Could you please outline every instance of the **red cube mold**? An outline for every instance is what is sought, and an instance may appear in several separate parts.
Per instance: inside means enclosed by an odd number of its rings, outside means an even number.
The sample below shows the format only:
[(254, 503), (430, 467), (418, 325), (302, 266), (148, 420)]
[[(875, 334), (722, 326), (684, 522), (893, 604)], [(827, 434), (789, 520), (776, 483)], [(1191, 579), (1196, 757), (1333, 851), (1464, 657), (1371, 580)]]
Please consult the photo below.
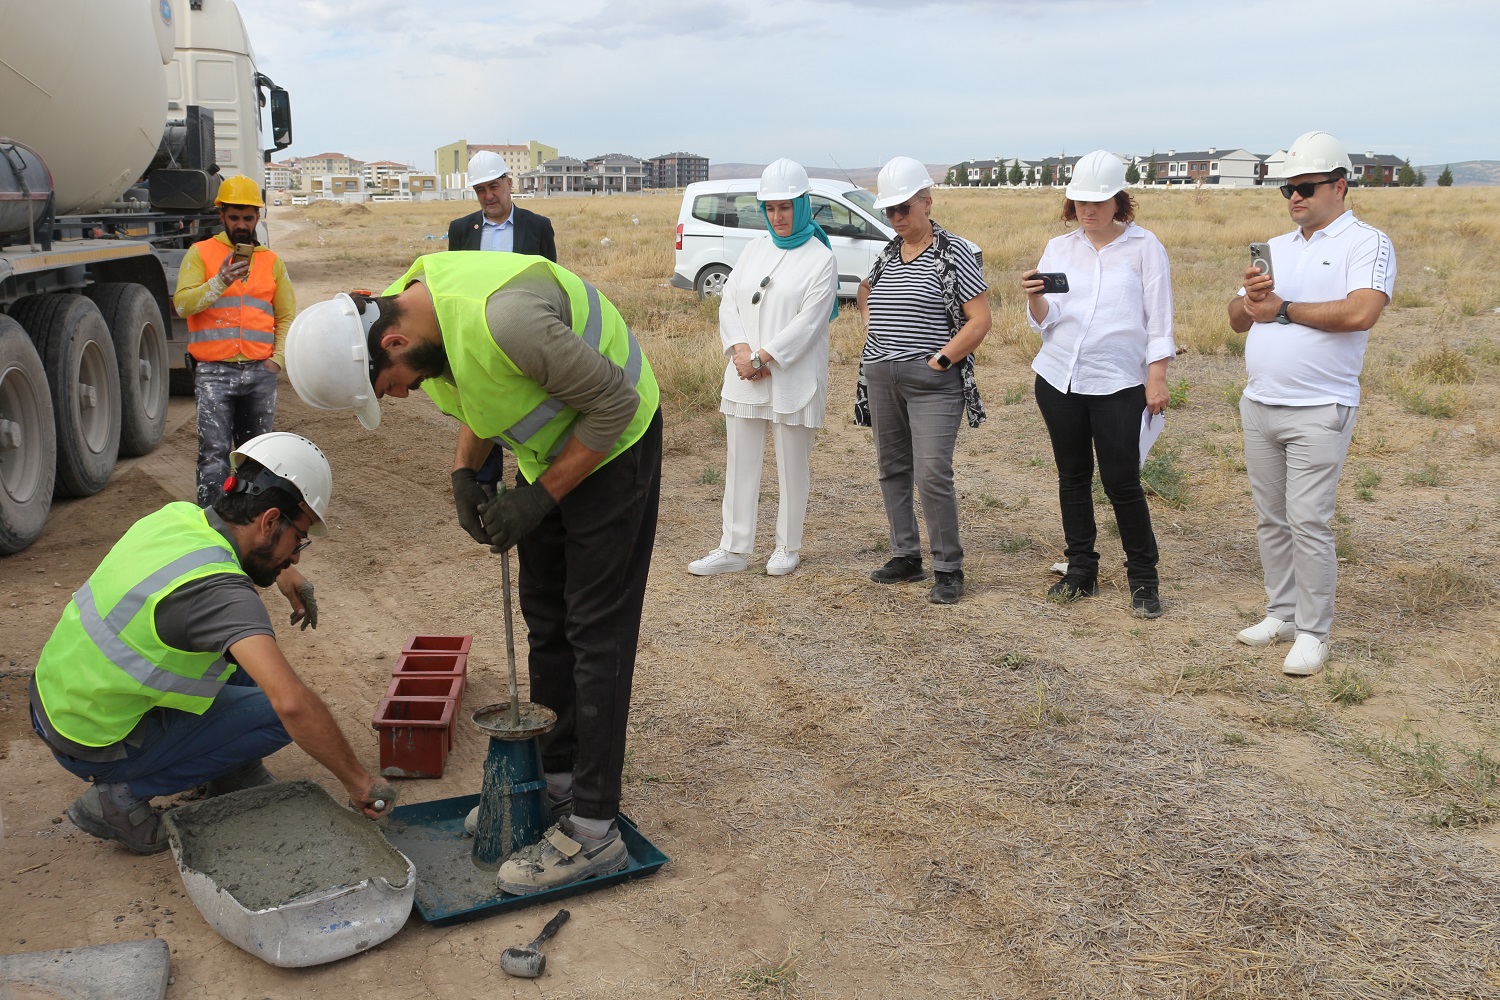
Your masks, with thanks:
[(445, 652), (466, 655), (470, 652), (473, 635), (411, 635), (406, 642), (402, 652)]
[(445, 675), (394, 675), (384, 698), (391, 700), (409, 698), (441, 698), (453, 701), (455, 708), (449, 730), (449, 747), (452, 747), (458, 723), (464, 684), (464, 678)]
[(373, 725), (379, 735), (381, 774), (387, 776), (410, 777), (439, 777), (443, 775), (452, 739), (453, 722), (457, 713), (457, 703), (453, 699), (437, 697), (388, 697), (382, 699), (373, 719)]
[(405, 676), (440, 677), (458, 678), (460, 682), (459, 693), (460, 699), (466, 688), (466, 676), (467, 654), (446, 652), (442, 653), (416, 652), (404, 651), (397, 659), (392, 669), (392, 677)]

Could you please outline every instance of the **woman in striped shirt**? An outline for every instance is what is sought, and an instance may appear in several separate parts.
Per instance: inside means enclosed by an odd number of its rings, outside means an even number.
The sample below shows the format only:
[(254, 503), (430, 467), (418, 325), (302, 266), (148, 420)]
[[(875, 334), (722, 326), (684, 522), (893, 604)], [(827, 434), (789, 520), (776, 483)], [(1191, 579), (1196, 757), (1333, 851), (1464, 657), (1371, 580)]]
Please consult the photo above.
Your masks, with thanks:
[(966, 413), (972, 428), (985, 419), (974, 381), (972, 355), (991, 327), (991, 314), (977, 248), (936, 225), (930, 218), (932, 178), (919, 160), (898, 156), (883, 167), (878, 177), (876, 208), (881, 208), (897, 233), (860, 286), (858, 303), (867, 328), (856, 402), (856, 423), (873, 428), (880, 481), (890, 532), (891, 559), (869, 575), (877, 583), (895, 583), (925, 579), (912, 487), (920, 493), (936, 580), (928, 599), (939, 604), (955, 604), (965, 591), (953, 474), (953, 452), (960, 421)]

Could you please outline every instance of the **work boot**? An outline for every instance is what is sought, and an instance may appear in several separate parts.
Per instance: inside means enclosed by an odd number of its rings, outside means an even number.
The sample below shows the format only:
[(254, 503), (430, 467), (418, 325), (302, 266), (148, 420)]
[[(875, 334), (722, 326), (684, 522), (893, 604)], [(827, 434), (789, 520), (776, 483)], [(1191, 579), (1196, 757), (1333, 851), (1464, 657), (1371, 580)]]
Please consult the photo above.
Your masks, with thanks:
[(278, 783), (278, 779), (267, 770), (259, 758), (207, 783), (206, 788), (206, 797), (212, 797), (251, 788)]
[(1156, 619), (1162, 615), (1162, 608), (1158, 587), (1144, 586), (1132, 590), (1132, 613), (1135, 617), (1145, 619)]
[(935, 574), (936, 582), (929, 594), (930, 603), (949, 605), (956, 604), (964, 592), (964, 575), (962, 570), (946, 571), (937, 570)]
[(124, 784), (92, 784), (80, 797), (67, 807), (66, 816), (81, 830), (99, 839), (117, 840), (135, 854), (150, 855), (169, 849), (169, 840), (158, 815), (152, 808), (149, 800), (135, 797)]
[(1096, 596), (1098, 592), (1097, 578), (1070, 573), (1061, 580), (1051, 586), (1047, 593), (1048, 600), (1059, 603), (1070, 603), (1086, 597)]
[(885, 584), (919, 581), (925, 579), (927, 574), (923, 568), (921, 556), (895, 556), (881, 567), (871, 572), (868, 577), (875, 582)]
[(590, 878), (622, 871), (629, 863), (629, 854), (616, 824), (611, 823), (603, 840), (576, 835), (570, 821), (566, 819), (548, 830), (541, 840), (521, 849), (502, 865), (497, 874), (497, 885), (503, 892), (515, 895), (525, 895), (574, 884)]

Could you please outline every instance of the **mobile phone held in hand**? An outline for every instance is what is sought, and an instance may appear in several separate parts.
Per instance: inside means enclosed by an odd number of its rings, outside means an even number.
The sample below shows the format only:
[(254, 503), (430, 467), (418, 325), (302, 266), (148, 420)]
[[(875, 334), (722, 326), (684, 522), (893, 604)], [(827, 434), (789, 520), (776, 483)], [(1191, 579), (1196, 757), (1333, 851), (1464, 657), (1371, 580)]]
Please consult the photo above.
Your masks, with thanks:
[(235, 260), (250, 263), (255, 248), (253, 244), (236, 243), (234, 246), (234, 251), (233, 255)]
[(1047, 293), (1069, 293), (1069, 286), (1066, 274), (1059, 272), (1038, 272), (1031, 277), (1043, 282), (1042, 292)]
[(1268, 277), (1273, 277), (1270, 248), (1268, 243), (1256, 242), (1249, 245), (1251, 268)]

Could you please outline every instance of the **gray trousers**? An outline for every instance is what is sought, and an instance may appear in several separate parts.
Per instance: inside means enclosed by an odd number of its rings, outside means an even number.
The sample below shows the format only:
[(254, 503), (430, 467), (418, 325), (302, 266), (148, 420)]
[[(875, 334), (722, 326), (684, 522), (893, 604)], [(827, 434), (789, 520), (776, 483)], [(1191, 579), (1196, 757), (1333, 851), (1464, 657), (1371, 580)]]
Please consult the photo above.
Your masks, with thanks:
[(265, 369), (265, 361), (247, 362), (197, 362), (194, 377), (197, 408), (198, 444), (196, 499), (199, 506), (208, 507), (223, 495), (223, 484), (230, 472), (229, 453), (251, 438), (272, 431), (277, 398), (277, 374)]
[(913, 486), (920, 495), (934, 570), (949, 572), (962, 568), (963, 551), (959, 538), (957, 505), (953, 479), (953, 452), (964, 409), (961, 375), (956, 365), (945, 372), (931, 369), (924, 360), (866, 362), (864, 366), (880, 484), (889, 525), (892, 556), (921, 556), (921, 542), (914, 509)]
[(1240, 405), (1247, 470), (1258, 517), (1257, 535), (1267, 597), (1267, 613), (1276, 619), (1295, 622), (1297, 630), (1327, 642), (1332, 623), (1338, 572), (1335, 537), (1331, 527), (1337, 488), (1355, 426), (1358, 408), (1337, 404), (1301, 407), (1266, 405), (1242, 396)]

